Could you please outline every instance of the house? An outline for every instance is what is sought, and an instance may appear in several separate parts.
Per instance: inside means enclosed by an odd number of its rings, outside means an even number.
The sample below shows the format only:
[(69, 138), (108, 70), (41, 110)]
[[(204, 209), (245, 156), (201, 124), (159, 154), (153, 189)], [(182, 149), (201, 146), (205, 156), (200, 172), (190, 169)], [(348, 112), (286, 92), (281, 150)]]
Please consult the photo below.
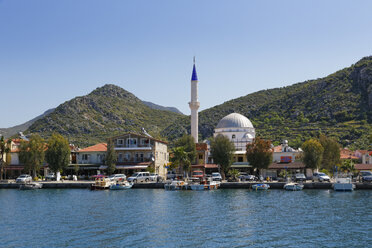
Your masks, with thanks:
[(368, 170), (372, 171), (372, 151), (362, 151), (364, 152), (359, 154), (361, 154), (361, 164), (355, 164), (355, 169), (359, 171), (364, 170)]
[(192, 165), (191, 166), (192, 171), (197, 170), (202, 170), (204, 174), (210, 174), (213, 172), (218, 172), (219, 168), (217, 164), (215, 164), (211, 163), (212, 160), (210, 156), (209, 148), (209, 144), (206, 142), (202, 143), (196, 143), (196, 163)]
[(165, 177), (167, 172), (165, 166), (169, 163), (168, 143), (154, 138), (147, 134), (126, 133), (126, 134), (121, 135), (110, 138), (114, 144), (114, 148), (117, 154), (117, 160), (116, 169), (125, 174), (130, 175), (137, 171), (143, 171), (151, 167), (153, 168), (155, 173), (159, 174), (161, 176)]

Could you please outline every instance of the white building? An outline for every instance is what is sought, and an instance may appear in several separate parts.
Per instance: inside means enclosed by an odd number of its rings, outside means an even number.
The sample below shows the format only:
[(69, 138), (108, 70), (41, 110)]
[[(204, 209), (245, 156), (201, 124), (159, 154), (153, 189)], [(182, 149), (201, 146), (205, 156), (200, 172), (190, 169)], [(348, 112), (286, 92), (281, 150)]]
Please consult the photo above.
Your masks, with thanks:
[(250, 120), (246, 117), (240, 114), (236, 113), (231, 113), (220, 120), (216, 128), (215, 127), (214, 137), (220, 134), (225, 136), (231, 140), (234, 143), (236, 151), (246, 151), (246, 145), (252, 142), (255, 137), (255, 129), (252, 124)]
[(246, 154), (246, 148), (247, 144), (252, 142), (255, 137), (255, 129), (252, 124), (250, 120), (246, 117), (240, 114), (236, 113), (231, 113), (220, 120), (214, 132), (214, 137), (219, 135), (223, 135), (230, 139), (230, 140), (234, 145), (236, 150), (234, 154), (234, 162), (231, 167), (245, 170), (251, 167), (247, 161)]

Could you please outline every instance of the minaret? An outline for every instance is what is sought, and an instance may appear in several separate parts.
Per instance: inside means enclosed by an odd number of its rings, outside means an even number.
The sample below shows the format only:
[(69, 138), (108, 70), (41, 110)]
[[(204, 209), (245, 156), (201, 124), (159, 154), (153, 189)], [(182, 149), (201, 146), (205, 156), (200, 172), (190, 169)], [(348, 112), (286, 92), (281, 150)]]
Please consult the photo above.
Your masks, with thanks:
[(191, 102), (189, 102), (189, 106), (191, 110), (191, 135), (194, 137), (195, 143), (198, 143), (198, 109), (200, 105), (198, 101), (198, 82), (196, 70), (195, 65), (195, 58), (194, 56), (194, 61), (192, 74), (191, 81)]

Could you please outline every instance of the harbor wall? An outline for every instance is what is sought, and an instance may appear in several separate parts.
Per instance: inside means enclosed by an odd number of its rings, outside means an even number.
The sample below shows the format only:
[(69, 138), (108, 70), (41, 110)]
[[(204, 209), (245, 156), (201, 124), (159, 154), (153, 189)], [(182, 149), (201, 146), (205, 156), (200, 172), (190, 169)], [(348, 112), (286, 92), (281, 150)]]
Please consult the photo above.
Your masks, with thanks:
[[(89, 189), (93, 182), (65, 182), (38, 182), (43, 185), (42, 189), (85, 189), (83, 188)], [(225, 183), (221, 183), (221, 189), (249, 189), (257, 182), (227, 182)], [(164, 189), (164, 183), (138, 183), (133, 185), (133, 189)], [(304, 183), (304, 189), (332, 189), (332, 183), (326, 183), (313, 182), (309, 183)], [(355, 189), (360, 190), (372, 190), (372, 183), (354, 183)], [(20, 184), (5, 182), (7, 183), (0, 183), (0, 189), (18, 189)], [(268, 182), (270, 189), (282, 189), (285, 184), (284, 182)]]

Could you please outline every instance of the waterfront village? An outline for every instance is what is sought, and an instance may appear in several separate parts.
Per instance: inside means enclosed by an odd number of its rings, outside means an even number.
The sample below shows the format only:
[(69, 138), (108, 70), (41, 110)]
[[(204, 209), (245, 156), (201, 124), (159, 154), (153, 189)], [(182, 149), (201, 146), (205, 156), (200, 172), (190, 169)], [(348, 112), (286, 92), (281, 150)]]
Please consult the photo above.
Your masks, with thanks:
[[(213, 138), (224, 137), (233, 145), (232, 158), (227, 170), (221, 167), (221, 163), (217, 163), (214, 158), (210, 140), (198, 142), (198, 109), (200, 105), (198, 98), (198, 79), (194, 62), (191, 80), (191, 100), (189, 104), (191, 111), (191, 134), (188, 138), (193, 138), (195, 148), (194, 161), (189, 161), (190, 165), (185, 169), (186, 162), (175, 162), (176, 150), (171, 150), (167, 142), (154, 138), (142, 128), (142, 133), (128, 132), (121, 135), (109, 138), (105, 141), (82, 149), (70, 144), (69, 164), (63, 169), (62, 173), (53, 173), (46, 162), (41, 165), (36, 174), (34, 180), (47, 179), (61, 180), (101, 180), (110, 174), (106, 160), (108, 152), (112, 149), (115, 154), (115, 166), (112, 174), (124, 176), (126, 179), (133, 175), (145, 175), (143, 182), (163, 181), (171, 179), (192, 178), (202, 181), (208, 176), (222, 182), (258, 181), (265, 182), (281, 181), (291, 179), (295, 181), (299, 180), (303, 181), (316, 179), (320, 182), (331, 181), (330, 176), (334, 176), (335, 171), (348, 171), (356, 176), (363, 172), (368, 173), (363, 177), (358, 179), (370, 182), (372, 167), (372, 151), (364, 150), (352, 151), (346, 148), (338, 148), (340, 165), (349, 163), (349, 167), (345, 166), (333, 167), (327, 170), (319, 171), (320, 168), (308, 167), (303, 160), (303, 150), (290, 147), (287, 140), (283, 140), (281, 144), (277, 146), (270, 145), (269, 150), (271, 157), (267, 166), (258, 170), (249, 160), (247, 154), (247, 147), (255, 142), (256, 136), (255, 128), (248, 118), (238, 113), (231, 113), (220, 120), (214, 130)], [(2, 154), (3, 165), (1, 169), (1, 177), (10, 182), (26, 172), (19, 155), (22, 142), (29, 142), (27, 137), (20, 134), (20, 138), (8, 140), (9, 149), (7, 154)], [(139, 178), (135, 178), (131, 183), (136, 183)], [(112, 147), (108, 149), (108, 143), (112, 143)]]

